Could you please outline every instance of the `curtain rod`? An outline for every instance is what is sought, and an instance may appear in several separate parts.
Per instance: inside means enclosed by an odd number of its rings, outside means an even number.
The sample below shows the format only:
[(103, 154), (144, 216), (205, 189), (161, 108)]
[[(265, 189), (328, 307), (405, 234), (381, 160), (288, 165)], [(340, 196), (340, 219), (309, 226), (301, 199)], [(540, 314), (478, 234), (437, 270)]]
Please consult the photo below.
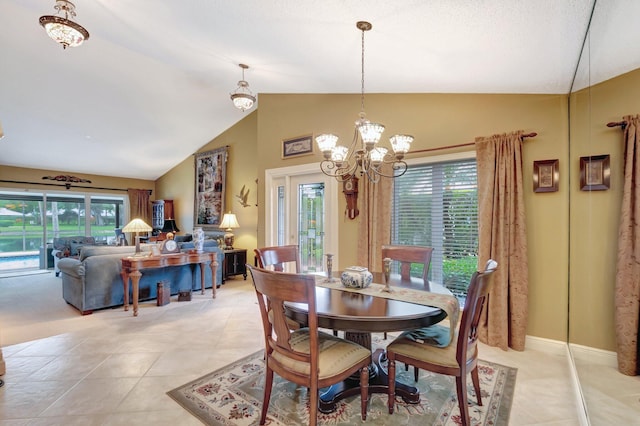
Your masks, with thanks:
[[(107, 190), (118, 191), (122, 191), (127, 192), (127, 189), (117, 188), (100, 187), (92, 186), (87, 186), (73, 185), (69, 183), (61, 184), (48, 183), (36, 182), (23, 181), (5, 180), (0, 180), (0, 182), (7, 183), (22, 184), (39, 185), (46, 186), (65, 187), (67, 190), (73, 187), (75, 188), (94, 189)], [(148, 190), (149, 194), (152, 195), (152, 190)]]
[[(469, 142), (471, 143), (466, 143), (454, 145), (445, 146), (441, 147), (425, 149), (412, 151), (408, 152), (407, 154), (421, 153), (434, 151), (450, 149), (455, 148), (475, 145), (475, 142)], [(522, 135), (522, 138), (533, 138), (537, 136), (537, 133), (533, 132), (530, 133)]]
[(624, 130), (627, 124), (627, 122), (625, 121), (622, 121), (618, 122), (608, 122), (606, 126), (611, 128), (616, 127), (620, 127)]

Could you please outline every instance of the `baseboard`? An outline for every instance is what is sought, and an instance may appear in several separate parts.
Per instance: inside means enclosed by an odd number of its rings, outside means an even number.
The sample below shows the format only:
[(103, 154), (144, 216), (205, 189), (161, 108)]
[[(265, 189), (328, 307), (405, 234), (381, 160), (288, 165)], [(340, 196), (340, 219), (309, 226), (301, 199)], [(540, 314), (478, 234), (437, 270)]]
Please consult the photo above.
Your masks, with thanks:
[(570, 351), (574, 358), (580, 361), (589, 361), (587, 362), (618, 369), (617, 356), (616, 352), (599, 349), (576, 344), (569, 344)]
[(535, 350), (556, 355), (567, 355), (567, 343), (563, 341), (559, 341), (550, 339), (533, 336), (526, 336), (525, 345), (526, 348)]
[[(573, 347), (579, 345), (570, 345), (563, 341), (560, 341), (532, 336), (526, 336), (525, 344), (526, 348), (556, 355), (564, 356), (567, 361), (576, 403), (578, 419), (580, 426), (589, 426), (590, 422), (576, 368), (574, 359), (571, 353), (575, 354)], [(591, 356), (592, 351), (605, 352), (597, 349), (581, 346), (582, 356)]]

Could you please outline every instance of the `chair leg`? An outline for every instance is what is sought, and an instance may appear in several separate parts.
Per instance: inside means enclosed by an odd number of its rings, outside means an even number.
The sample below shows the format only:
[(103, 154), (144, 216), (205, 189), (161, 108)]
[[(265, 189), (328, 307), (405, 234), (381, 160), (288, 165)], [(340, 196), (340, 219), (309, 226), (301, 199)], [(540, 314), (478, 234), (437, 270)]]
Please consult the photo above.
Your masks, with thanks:
[(419, 368), (415, 366), (414, 367), (414, 381), (417, 382), (418, 382), (419, 374)]
[(268, 410), (272, 388), (273, 380), (273, 370), (267, 365), (265, 375), (264, 393), (262, 410), (261, 415), (260, 421), (260, 425), (264, 425), (266, 421), (266, 418)]
[(387, 340), (387, 332), (384, 332), (384, 340)]
[(462, 426), (470, 426), (470, 419), (468, 409), (468, 401), (466, 387), (466, 375), (456, 376), (456, 388), (459, 406), (461, 417)]
[(363, 367), (360, 371), (361, 406), (361, 416), (363, 421), (365, 421), (367, 416), (368, 398), (368, 391), (369, 371), (369, 367)]
[(333, 330), (333, 335), (337, 337), (338, 335), (338, 331), (337, 330)]
[(395, 405), (395, 388), (396, 366), (395, 358), (392, 354), (391, 358), (387, 352), (388, 364), (388, 410), (389, 414), (393, 414)]
[(481, 391), (479, 382), (479, 378), (477, 366), (471, 371), (471, 375), (474, 388), (478, 405), (482, 407)]
[(309, 390), (309, 426), (316, 426), (317, 424), (318, 411), (319, 397), (319, 391), (317, 387), (312, 386)]

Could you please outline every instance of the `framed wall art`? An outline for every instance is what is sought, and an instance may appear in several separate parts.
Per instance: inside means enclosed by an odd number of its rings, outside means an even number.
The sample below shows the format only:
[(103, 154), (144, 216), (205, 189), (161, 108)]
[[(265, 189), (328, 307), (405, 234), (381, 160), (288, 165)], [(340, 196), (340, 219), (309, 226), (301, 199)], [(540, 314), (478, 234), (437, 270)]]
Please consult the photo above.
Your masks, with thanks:
[(605, 190), (609, 189), (610, 183), (610, 159), (609, 155), (600, 155), (598, 156), (589, 156), (580, 158), (580, 189), (583, 191), (590, 191)]
[(228, 150), (227, 146), (213, 150), (195, 154), (195, 190), (194, 227), (201, 227), (204, 229), (217, 229), (221, 222), (224, 211), (226, 178), (226, 165)]
[(313, 135), (307, 135), (299, 137), (290, 139), (283, 140), (282, 145), (282, 159), (305, 155), (313, 154)]
[(558, 191), (559, 175), (559, 162), (558, 158), (553, 160), (548, 160), (534, 161), (533, 166), (533, 188), (535, 193), (550, 192), (554, 192)]

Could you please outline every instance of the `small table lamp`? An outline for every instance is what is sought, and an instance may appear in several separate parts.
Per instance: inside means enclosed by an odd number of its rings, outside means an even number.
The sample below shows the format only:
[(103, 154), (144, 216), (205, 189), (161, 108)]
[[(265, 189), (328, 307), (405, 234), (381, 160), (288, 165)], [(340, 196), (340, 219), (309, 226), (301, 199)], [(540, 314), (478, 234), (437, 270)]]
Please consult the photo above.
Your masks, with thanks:
[(234, 236), (235, 235), (231, 232), (233, 228), (239, 228), (239, 224), (237, 220), (236, 215), (230, 212), (224, 215), (222, 221), (219, 228), (224, 228), (226, 232), (224, 236), (225, 245), (225, 249), (229, 250), (233, 248)]
[(140, 247), (140, 242), (138, 234), (140, 232), (148, 232), (152, 231), (152, 227), (147, 224), (141, 219), (136, 218), (131, 221), (123, 228), (122, 227), (122, 232), (129, 232), (135, 234), (135, 256), (140, 256), (141, 252)]
[(180, 231), (177, 226), (175, 219), (165, 219), (164, 221), (164, 225), (161, 231), (166, 233), (170, 232), (174, 234), (175, 234)]

